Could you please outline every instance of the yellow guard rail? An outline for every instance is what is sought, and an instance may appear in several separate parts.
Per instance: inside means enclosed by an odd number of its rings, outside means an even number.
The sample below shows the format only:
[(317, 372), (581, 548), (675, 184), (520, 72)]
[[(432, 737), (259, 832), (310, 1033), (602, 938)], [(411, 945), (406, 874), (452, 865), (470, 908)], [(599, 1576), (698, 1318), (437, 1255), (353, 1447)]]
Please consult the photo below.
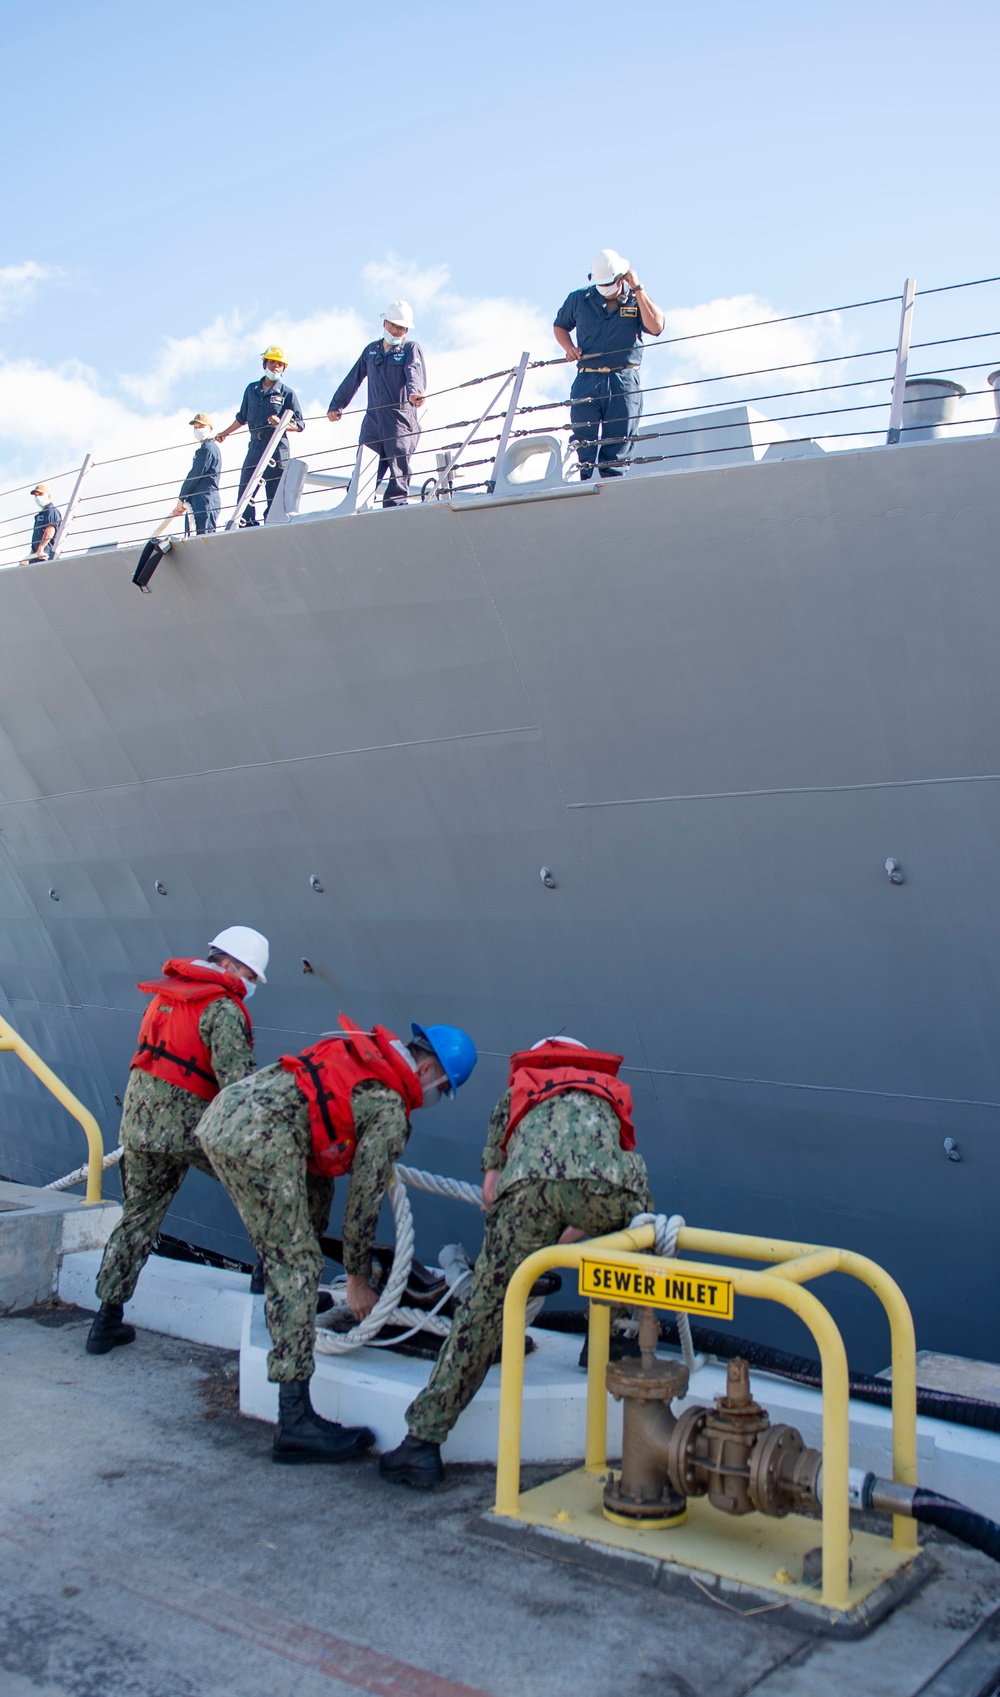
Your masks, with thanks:
[[(505, 1298), (495, 1513), (511, 1518), (519, 1518), (521, 1429), (524, 1368), (525, 1309), (530, 1289), (540, 1274), (556, 1267), (579, 1270), (582, 1261), (596, 1259), (628, 1269), (632, 1256), (640, 1252), (664, 1274), (729, 1281), (736, 1294), (776, 1302), (797, 1314), (813, 1333), (821, 1361), (823, 1412), (822, 1603), (840, 1611), (849, 1607), (849, 1388), (846, 1352), (839, 1330), (823, 1304), (802, 1286), (811, 1279), (839, 1270), (868, 1284), (881, 1301), (890, 1322), (892, 1344), (893, 1477), (898, 1484), (916, 1485), (916, 1356), (913, 1323), (907, 1303), (894, 1279), (867, 1257), (834, 1248), (686, 1227), (678, 1233), (678, 1250), (722, 1253), (739, 1260), (775, 1263), (761, 1270), (648, 1256), (655, 1243), (655, 1227), (646, 1225), (600, 1238), (542, 1249), (527, 1258), (512, 1276)], [(590, 1301), (589, 1322), (586, 1466), (589, 1471), (606, 1471), (607, 1394), (605, 1380), (609, 1349), (611, 1307), (605, 1302)], [(917, 1523), (899, 1515), (893, 1521), (893, 1542), (898, 1549), (917, 1549)]]
[(78, 1120), (86, 1136), (88, 1144), (88, 1167), (85, 1203), (99, 1203), (102, 1197), (103, 1139), (95, 1117), (78, 1099), (6, 1020), (0, 1015), (0, 1052), (11, 1052), (17, 1055), (68, 1112)]

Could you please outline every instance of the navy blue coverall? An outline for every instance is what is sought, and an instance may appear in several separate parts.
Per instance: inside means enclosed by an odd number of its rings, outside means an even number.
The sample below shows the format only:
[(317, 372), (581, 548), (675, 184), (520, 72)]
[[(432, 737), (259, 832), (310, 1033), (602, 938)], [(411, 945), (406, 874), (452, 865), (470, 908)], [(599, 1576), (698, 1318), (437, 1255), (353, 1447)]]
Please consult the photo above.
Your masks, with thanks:
[(426, 393), (426, 372), (423, 354), (418, 342), (410, 341), (386, 351), (382, 337), (366, 347), (331, 399), (328, 411), (344, 411), (364, 381), (368, 380), (367, 408), (362, 424), (359, 442), (379, 455), (378, 482), (389, 473), (382, 504), (385, 508), (406, 504), (410, 475), (410, 463), (419, 435), (417, 409), (408, 404), (408, 395)]
[(622, 476), (633, 451), (633, 439), (642, 411), (639, 368), (642, 356), (641, 336), (646, 333), (634, 293), (626, 283), (619, 298), (606, 302), (595, 286), (571, 292), (555, 317), (554, 325), (569, 332), (576, 328), (576, 339), (584, 357), (578, 362), (572, 387), (570, 416), (583, 481), (591, 479), (596, 464), (601, 477)]
[[(33, 526), (31, 548), (32, 554), (36, 554), (46, 529), (51, 525), (57, 532), (61, 519), (61, 513), (51, 501), (45, 506), (39, 509), (34, 519)], [(54, 551), (54, 537), (46, 545), (41, 554), (41, 558), (52, 559)]]
[[(240, 475), (237, 505), (251, 480), (274, 427), (267, 422), (272, 416), (278, 418), (287, 408), (293, 410), (293, 424), (303, 427), (303, 417), (298, 399), (294, 392), (280, 380), (265, 392), (263, 378), (247, 386), (235, 418), (238, 423), (249, 425), (250, 442)], [(265, 519), (269, 512), (282, 476), (290, 456), (286, 433), (281, 440), (264, 473), (264, 484), (267, 496)], [(250, 502), (243, 516), (241, 526), (252, 527), (258, 523), (254, 503)]]
[(222, 462), (221, 448), (211, 439), (198, 444), (190, 470), (180, 489), (178, 499), (187, 503), (195, 520), (196, 533), (200, 535), (214, 533), (221, 502), (219, 486)]

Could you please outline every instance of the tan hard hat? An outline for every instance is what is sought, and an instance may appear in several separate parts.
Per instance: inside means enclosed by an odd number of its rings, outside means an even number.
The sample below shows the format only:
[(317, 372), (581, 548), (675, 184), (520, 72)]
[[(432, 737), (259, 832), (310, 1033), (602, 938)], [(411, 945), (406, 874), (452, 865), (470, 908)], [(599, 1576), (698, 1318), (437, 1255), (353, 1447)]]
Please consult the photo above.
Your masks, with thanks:
[(47, 486), (44, 483), (38, 482), (29, 492), (32, 496), (49, 493)]
[(198, 412), (189, 422), (192, 427), (198, 426), (211, 430), (213, 427), (211, 418), (206, 415), (202, 412)]

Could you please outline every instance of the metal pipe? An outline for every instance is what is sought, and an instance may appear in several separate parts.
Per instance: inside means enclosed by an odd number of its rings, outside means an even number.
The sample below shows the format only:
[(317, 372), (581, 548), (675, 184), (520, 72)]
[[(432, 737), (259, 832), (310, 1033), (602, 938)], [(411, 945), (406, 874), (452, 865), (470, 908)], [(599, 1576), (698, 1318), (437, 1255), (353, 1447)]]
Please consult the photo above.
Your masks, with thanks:
[[(906, 1486), (917, 1484), (916, 1394), (916, 1348), (912, 1316), (902, 1290), (884, 1269), (868, 1257), (846, 1250), (839, 1250), (837, 1269), (867, 1284), (882, 1304), (891, 1328), (893, 1467), (895, 1481)], [(685, 1226), (678, 1234), (678, 1248), (699, 1253), (722, 1253), (749, 1260), (763, 1260), (789, 1263), (815, 1254), (824, 1247), (792, 1241), (762, 1238)], [(914, 1549), (918, 1546), (916, 1525), (902, 1517), (894, 1519), (893, 1540), (896, 1549)]]
[(53, 559), (59, 556), (61, 542), (76, 506), (84, 479), (92, 464), (92, 455), (87, 453), (76, 479), (73, 489), (52, 543), (53, 551)]
[(890, 418), (885, 445), (894, 445), (899, 443), (902, 424), (905, 386), (915, 290), (915, 278), (907, 278), (902, 295), (900, 323), (897, 344), (895, 370), (891, 397)]
[(585, 1468), (588, 1472), (603, 1473), (607, 1466), (607, 1397), (605, 1391), (605, 1379), (610, 1350), (611, 1307), (605, 1303), (590, 1302), (589, 1307)]
[(491, 474), (486, 486), (487, 494), (492, 495), (501, 472), (502, 465), (530, 356), (530, 351), (526, 350), (522, 354), (516, 374)]
[(14, 1052), (69, 1113), (78, 1120), (87, 1138), (88, 1149), (87, 1188), (84, 1200), (88, 1204), (99, 1203), (102, 1198), (103, 1138), (94, 1115), (88, 1110), (7, 1021), (0, 1016), (0, 1052)]
[(286, 432), (293, 417), (292, 409), (287, 409), (280, 415), (278, 425), (274, 427), (268, 443), (257, 465), (250, 481), (231, 518), (226, 525), (227, 531), (237, 527), (240, 519), (259, 487), (268, 463), (273, 456), (278, 444)]

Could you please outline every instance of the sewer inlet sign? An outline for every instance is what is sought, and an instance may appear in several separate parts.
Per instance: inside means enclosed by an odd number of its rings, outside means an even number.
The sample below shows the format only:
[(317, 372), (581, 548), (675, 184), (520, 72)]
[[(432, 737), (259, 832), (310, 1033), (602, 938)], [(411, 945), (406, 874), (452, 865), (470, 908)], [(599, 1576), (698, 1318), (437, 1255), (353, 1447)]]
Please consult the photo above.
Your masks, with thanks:
[(729, 1320), (733, 1315), (733, 1282), (726, 1278), (703, 1274), (696, 1270), (682, 1273), (665, 1269), (655, 1261), (630, 1260), (626, 1266), (620, 1262), (583, 1258), (579, 1268), (579, 1294), (589, 1298), (680, 1311)]

